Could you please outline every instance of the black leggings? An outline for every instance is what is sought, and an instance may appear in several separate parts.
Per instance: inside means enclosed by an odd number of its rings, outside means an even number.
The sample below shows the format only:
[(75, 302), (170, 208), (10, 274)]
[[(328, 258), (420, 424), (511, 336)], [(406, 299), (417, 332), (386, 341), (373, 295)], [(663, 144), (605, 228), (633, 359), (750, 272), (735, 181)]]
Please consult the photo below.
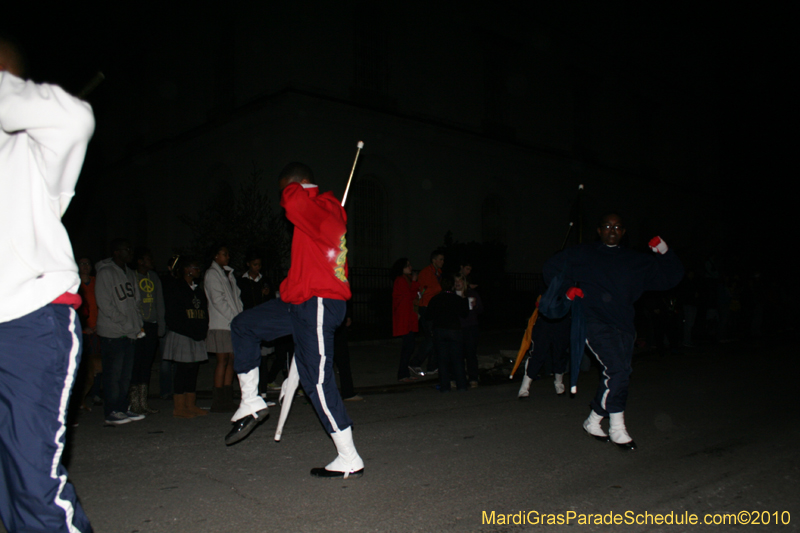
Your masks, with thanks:
[(192, 393), (196, 392), (197, 379), (199, 368), (199, 362), (194, 362), (190, 363), (184, 362), (175, 362), (174, 387), (174, 394), (179, 394)]

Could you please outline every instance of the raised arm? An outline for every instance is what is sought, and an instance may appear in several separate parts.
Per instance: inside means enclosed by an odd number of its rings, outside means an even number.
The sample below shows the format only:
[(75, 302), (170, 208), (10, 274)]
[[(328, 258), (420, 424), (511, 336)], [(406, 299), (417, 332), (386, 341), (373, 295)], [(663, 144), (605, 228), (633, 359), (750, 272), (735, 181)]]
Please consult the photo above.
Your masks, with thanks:
[(346, 229), (344, 211), (339, 204), (322, 204), (311, 199), (300, 183), (291, 183), (282, 191), (281, 206), (285, 208), (287, 218), (297, 228), (309, 235), (318, 235), (322, 226), (333, 225), (340, 226), (341, 234), (345, 233)]
[(48, 193), (57, 206), (58, 214), (63, 215), (74, 193), (74, 188), (82, 166), (87, 145), (94, 131), (94, 119), (90, 105), (70, 95), (58, 86), (25, 81), (7, 72), (0, 71), (0, 128), (7, 134), (25, 133), (39, 148), (33, 156), (45, 180)]

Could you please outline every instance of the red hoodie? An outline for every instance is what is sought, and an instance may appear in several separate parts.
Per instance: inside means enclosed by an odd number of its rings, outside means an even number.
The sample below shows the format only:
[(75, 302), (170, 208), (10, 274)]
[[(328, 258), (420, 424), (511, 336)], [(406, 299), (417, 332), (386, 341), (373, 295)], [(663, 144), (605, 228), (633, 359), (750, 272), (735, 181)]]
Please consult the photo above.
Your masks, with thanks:
[(348, 300), (351, 296), (346, 259), (346, 214), (339, 201), (329, 192), (320, 195), (318, 187), (314, 185), (304, 187), (299, 183), (290, 183), (282, 192), (281, 206), (285, 208), (287, 217), (295, 226), (292, 244), (291, 265), (287, 278), (280, 284), (280, 297), (285, 303), (300, 304), (314, 297), (319, 297), (340, 300)]

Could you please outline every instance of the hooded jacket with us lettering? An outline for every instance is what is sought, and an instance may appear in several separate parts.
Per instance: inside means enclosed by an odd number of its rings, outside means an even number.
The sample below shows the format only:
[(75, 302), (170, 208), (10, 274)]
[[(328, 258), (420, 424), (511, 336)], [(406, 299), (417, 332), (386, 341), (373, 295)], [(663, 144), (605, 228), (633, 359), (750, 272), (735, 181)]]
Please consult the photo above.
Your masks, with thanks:
[(95, 295), (98, 307), (97, 334), (102, 337), (111, 338), (129, 337), (134, 340), (142, 329), (143, 323), (138, 304), (138, 288), (133, 270), (127, 267), (121, 268), (110, 257), (97, 263), (96, 268)]

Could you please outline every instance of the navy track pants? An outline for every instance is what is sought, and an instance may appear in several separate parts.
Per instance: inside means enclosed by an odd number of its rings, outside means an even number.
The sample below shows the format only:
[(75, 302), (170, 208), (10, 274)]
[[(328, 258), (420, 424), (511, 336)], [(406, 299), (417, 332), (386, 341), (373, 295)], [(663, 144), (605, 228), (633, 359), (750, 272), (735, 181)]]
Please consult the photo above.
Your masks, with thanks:
[(599, 415), (606, 417), (611, 413), (616, 413), (625, 411), (628, 393), (629, 380), (632, 370), (631, 365), (635, 338), (633, 334), (609, 325), (597, 323), (587, 323), (587, 334), (586, 345), (595, 356), (602, 367), (602, 377), (595, 397), (591, 403), (592, 409)]
[(270, 341), (289, 334), (293, 335), (295, 346), (295, 357), (301, 384), (324, 426), (329, 433), (343, 430), (352, 425), (337, 387), (333, 371), (334, 341), (334, 332), (344, 319), (346, 311), (346, 301), (313, 297), (302, 304), (290, 304), (278, 299), (273, 299), (239, 314), (231, 323), (231, 330), (234, 353), (234, 371), (238, 374), (246, 373), (259, 366), (261, 359), (260, 343)]
[(570, 337), (571, 319), (567, 317), (556, 320), (549, 319), (540, 315), (532, 331), (531, 345), (529, 351), (530, 355), (525, 367), (527, 376), (533, 380), (537, 379), (539, 373), (547, 358), (552, 361), (552, 371), (557, 374), (565, 374), (568, 360), (567, 351), (569, 347)]
[(61, 463), (66, 425), (67, 407), (81, 355), (81, 331), (75, 310), (66, 305), (50, 304), (23, 317), (0, 324), (0, 475), (0, 515), (8, 531), (87, 533), (92, 529)]

